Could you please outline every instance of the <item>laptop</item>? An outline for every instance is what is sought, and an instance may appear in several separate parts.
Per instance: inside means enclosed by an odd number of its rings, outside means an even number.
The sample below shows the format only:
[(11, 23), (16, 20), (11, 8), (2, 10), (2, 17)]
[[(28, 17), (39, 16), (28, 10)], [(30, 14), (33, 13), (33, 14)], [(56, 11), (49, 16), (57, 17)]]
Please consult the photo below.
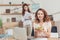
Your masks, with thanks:
[(17, 40), (27, 40), (27, 36), (26, 29), (25, 28), (15, 27), (13, 30), (13, 37)]

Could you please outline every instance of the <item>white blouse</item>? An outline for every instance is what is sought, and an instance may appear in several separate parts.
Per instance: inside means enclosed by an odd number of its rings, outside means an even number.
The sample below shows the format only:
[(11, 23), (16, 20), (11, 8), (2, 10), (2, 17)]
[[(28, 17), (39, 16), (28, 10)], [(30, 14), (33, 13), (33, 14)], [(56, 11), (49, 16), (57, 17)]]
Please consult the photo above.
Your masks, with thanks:
[[(49, 27), (50, 29), (52, 25), (51, 26), (51, 22), (44, 22), (42, 26), (45, 31), (47, 32)], [(34, 30), (39, 27), (40, 27), (40, 24), (34, 23), (33, 26), (34, 26)], [(46, 35), (42, 32), (41, 32), (40, 36), (42, 34), (44, 36)]]
[(22, 16), (22, 20), (24, 23), (25, 19), (30, 19), (29, 16), (31, 16), (31, 13), (27, 12), (26, 11), (24, 16)]
[(32, 21), (29, 17), (33, 18), (32, 17), (32, 14), (28, 12), (27, 13), (26, 11), (24, 16), (22, 16), (23, 25), (25, 26), (26, 25), (32, 25)]

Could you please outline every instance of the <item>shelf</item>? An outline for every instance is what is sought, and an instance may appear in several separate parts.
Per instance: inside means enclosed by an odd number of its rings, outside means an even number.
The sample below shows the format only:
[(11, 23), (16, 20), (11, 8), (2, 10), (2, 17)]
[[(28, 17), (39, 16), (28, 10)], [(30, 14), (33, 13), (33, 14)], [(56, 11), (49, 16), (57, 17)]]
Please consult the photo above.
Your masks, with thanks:
[[(22, 6), (22, 4), (10, 4), (12, 5), (8, 4), (0, 4), (0, 6)], [(28, 5), (30, 5), (29, 3)]]
[(4, 14), (0, 14), (1, 15), (23, 15), (20, 13), (2, 13)]
[(6, 4), (0, 4), (0, 6), (22, 6), (22, 4), (10, 4), (12, 5)]

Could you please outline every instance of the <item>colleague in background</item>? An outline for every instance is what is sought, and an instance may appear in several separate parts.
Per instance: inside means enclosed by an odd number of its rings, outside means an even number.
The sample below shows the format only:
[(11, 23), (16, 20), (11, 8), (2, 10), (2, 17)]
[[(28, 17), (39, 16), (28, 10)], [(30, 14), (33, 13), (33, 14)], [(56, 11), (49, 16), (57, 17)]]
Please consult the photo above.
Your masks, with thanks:
[(30, 37), (32, 32), (32, 16), (31, 12), (29, 8), (29, 5), (27, 4), (23, 4), (22, 9), (22, 14), (23, 18), (22, 19), (23, 23), (23, 27), (25, 27), (27, 31), (27, 36)]
[(46, 37), (50, 37), (51, 29), (51, 22), (48, 16), (46, 11), (43, 9), (41, 8), (37, 10), (35, 14), (35, 21), (33, 23), (34, 33), (34, 37), (38, 38), (42, 38), (41, 37), (43, 38)]

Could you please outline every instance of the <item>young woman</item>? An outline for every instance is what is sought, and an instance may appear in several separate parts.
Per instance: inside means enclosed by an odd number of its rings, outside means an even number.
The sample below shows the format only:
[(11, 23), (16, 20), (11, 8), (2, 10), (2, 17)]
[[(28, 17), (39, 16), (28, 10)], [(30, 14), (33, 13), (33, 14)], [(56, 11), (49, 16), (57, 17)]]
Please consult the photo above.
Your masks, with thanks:
[(32, 28), (32, 17), (30, 16), (32, 16), (31, 12), (29, 8), (29, 5), (25, 4), (24, 3), (22, 7), (22, 11), (23, 21), (23, 28), (24, 26), (27, 30), (27, 36), (31, 36)]
[(43, 9), (41, 8), (37, 10), (35, 16), (35, 21), (33, 23), (34, 31), (34, 35), (36, 38), (40, 38), (43, 37), (41, 38), (46, 37), (50, 37), (51, 27), (51, 23), (46, 11)]

